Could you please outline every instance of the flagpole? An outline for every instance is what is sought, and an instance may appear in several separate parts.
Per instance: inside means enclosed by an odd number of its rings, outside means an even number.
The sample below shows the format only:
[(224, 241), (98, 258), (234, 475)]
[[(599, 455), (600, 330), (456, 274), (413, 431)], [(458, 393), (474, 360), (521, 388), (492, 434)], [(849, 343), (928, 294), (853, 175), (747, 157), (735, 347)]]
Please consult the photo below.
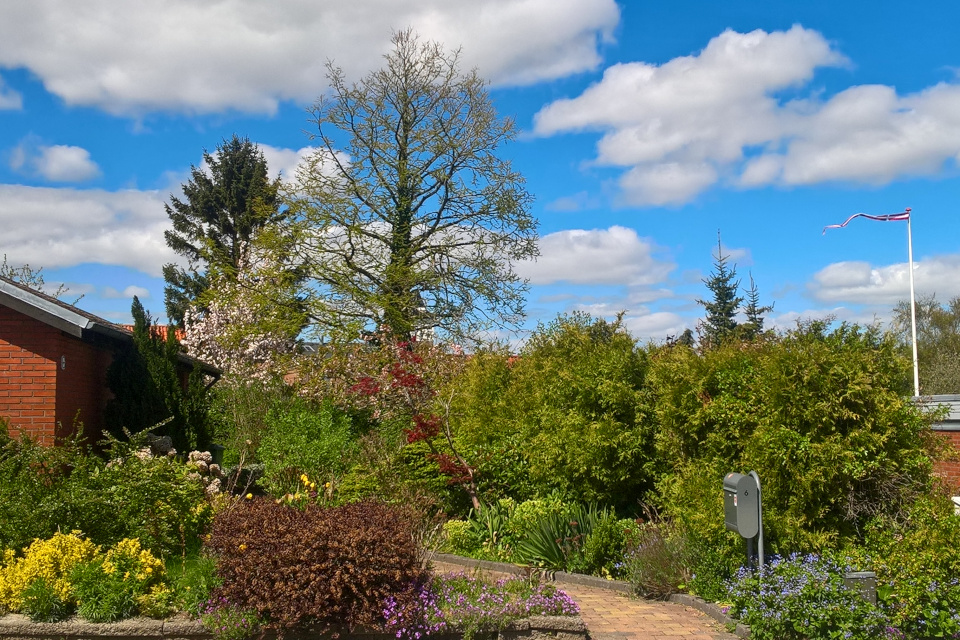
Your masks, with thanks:
[(914, 277), (912, 244), (911, 215), (910, 217), (911, 209), (906, 207), (907, 219), (908, 241), (908, 263), (910, 290), (911, 322), (912, 340), (913, 369), (914, 387), (914, 396), (920, 396), (917, 340)]

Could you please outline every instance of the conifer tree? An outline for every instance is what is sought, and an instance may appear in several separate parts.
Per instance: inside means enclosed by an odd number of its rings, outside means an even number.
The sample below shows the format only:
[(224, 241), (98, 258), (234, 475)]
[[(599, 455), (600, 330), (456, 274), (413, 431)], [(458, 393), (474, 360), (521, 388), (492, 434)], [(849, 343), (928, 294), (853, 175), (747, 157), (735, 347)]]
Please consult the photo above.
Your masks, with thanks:
[(244, 250), (258, 230), (281, 217), (279, 197), (279, 178), (270, 180), (266, 160), (261, 150), (248, 139), (234, 135), (230, 140), (224, 140), (213, 154), (204, 150), (203, 157), (207, 168), (192, 166), (190, 180), (183, 185), (184, 201), (172, 196), (165, 208), (174, 228), (164, 233), (167, 245), (190, 262), (186, 269), (174, 264), (166, 264), (163, 269), (167, 315), (171, 322), (181, 327), (186, 309), (198, 300), (210, 286), (207, 270), (212, 265), (220, 267), (220, 272), (229, 273), (239, 267)]
[(764, 314), (768, 313), (773, 310), (773, 305), (760, 305), (759, 297), (759, 293), (751, 273), (749, 274), (750, 282), (750, 288), (747, 292), (746, 297), (746, 304), (743, 309), (746, 317), (746, 321), (743, 326), (744, 337), (751, 339), (762, 333), (765, 320)]
[(134, 321), (133, 344), (117, 354), (107, 372), (107, 383), (114, 396), (107, 405), (105, 415), (107, 430), (116, 437), (123, 437), (124, 428), (135, 433), (165, 422), (163, 426), (154, 431), (155, 435), (170, 436), (175, 448), (182, 452), (209, 444), (205, 398), (206, 394), (201, 372), (196, 368), (190, 373), (186, 386), (182, 383), (178, 366), (180, 347), (173, 330), (167, 331), (166, 339), (153, 329), (151, 318), (135, 296), (131, 308)]
[(743, 301), (743, 297), (738, 295), (740, 282), (736, 278), (736, 266), (731, 267), (727, 264), (729, 257), (723, 254), (719, 231), (718, 234), (718, 250), (715, 258), (714, 269), (710, 278), (703, 281), (713, 295), (711, 300), (701, 300), (696, 301), (706, 309), (707, 315), (700, 326), (704, 343), (709, 346), (718, 344), (734, 332), (738, 325), (735, 317)]

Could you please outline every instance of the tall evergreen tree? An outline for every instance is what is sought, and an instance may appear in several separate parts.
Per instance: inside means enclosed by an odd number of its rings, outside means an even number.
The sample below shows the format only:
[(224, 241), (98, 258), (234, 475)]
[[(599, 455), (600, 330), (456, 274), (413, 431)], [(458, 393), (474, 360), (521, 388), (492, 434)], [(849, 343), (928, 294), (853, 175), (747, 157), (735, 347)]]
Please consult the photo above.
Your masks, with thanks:
[(714, 269), (710, 278), (703, 281), (713, 295), (711, 300), (697, 300), (705, 308), (707, 315), (701, 325), (704, 343), (708, 345), (716, 345), (734, 332), (738, 325), (735, 317), (743, 301), (742, 297), (738, 295), (740, 282), (736, 278), (736, 266), (731, 267), (727, 264), (729, 257), (723, 254), (719, 231), (718, 234), (718, 250), (715, 258)]
[(744, 313), (746, 317), (746, 321), (743, 326), (744, 336), (749, 339), (755, 337), (763, 332), (763, 326), (765, 321), (764, 314), (768, 313), (773, 310), (773, 305), (760, 305), (759, 293), (751, 273), (749, 274), (750, 282), (750, 288), (746, 294), (746, 304), (743, 309)]
[(213, 154), (204, 150), (203, 156), (207, 171), (200, 167), (192, 166), (190, 180), (183, 185), (184, 201), (172, 196), (165, 208), (174, 228), (164, 233), (167, 245), (190, 262), (186, 269), (174, 264), (166, 264), (163, 269), (167, 314), (170, 321), (182, 326), (185, 310), (210, 287), (207, 271), (212, 264), (225, 273), (234, 272), (239, 267), (245, 246), (260, 228), (280, 219), (279, 178), (269, 179), (266, 159), (261, 150), (248, 139), (234, 135), (230, 140), (224, 140)]

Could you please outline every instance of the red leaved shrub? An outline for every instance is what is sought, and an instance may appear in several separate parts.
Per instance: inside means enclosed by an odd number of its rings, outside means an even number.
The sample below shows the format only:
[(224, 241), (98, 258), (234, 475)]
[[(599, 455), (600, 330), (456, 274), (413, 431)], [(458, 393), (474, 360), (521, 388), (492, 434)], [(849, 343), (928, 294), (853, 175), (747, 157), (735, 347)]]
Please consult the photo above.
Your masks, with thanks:
[(413, 537), (413, 521), (405, 511), (376, 502), (362, 502), (331, 508), (322, 508), (312, 505), (303, 510), (268, 500), (254, 500), (217, 514), (207, 545), (218, 555), (218, 573), (224, 582), (213, 595), (241, 608), (255, 610), (275, 627), (315, 626), (378, 627), (382, 625), (385, 600), (390, 596), (400, 599), (412, 596), (413, 589), (426, 580), (426, 573), (420, 565)]

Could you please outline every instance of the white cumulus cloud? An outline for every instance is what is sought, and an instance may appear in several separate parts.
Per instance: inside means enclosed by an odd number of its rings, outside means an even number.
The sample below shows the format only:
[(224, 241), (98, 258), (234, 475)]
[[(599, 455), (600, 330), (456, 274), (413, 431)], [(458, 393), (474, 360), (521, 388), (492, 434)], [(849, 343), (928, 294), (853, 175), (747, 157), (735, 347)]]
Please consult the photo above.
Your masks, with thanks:
[[(619, 184), (624, 202), (630, 205), (683, 204), (719, 182), (745, 189), (768, 185), (790, 186), (839, 181), (882, 185), (900, 177), (934, 174), (960, 161), (960, 83), (942, 83), (913, 94), (899, 95), (893, 87), (874, 85), (852, 86), (830, 97), (820, 97), (810, 85), (817, 68), (848, 65), (847, 59), (818, 32), (796, 25), (787, 31), (738, 33), (729, 30), (712, 39), (702, 51), (657, 65), (641, 62), (620, 63), (606, 69), (601, 80), (576, 97), (553, 101), (535, 115), (534, 134), (545, 136), (581, 131), (600, 131), (594, 164), (624, 168)], [(800, 98), (783, 99), (784, 89)]]
[[(315, 0), (279, 0), (268, 3), (233, 0), (198, 2), (191, 0), (144, 0), (137, 2), (50, 0), (20, 3), (0, 3), (0, 68), (26, 68), (69, 105), (93, 106), (118, 114), (138, 114), (148, 111), (216, 112), (230, 109), (271, 114), (281, 100), (310, 101), (325, 89), (325, 61), (332, 59), (352, 77), (381, 65), (381, 56), (389, 50), (391, 31), (412, 27), (425, 38), (442, 42), (449, 48), (463, 47), (463, 68), (477, 67), (484, 76), (499, 84), (527, 84), (592, 69), (600, 63), (599, 42), (611, 39), (620, 16), (616, 0)], [(0, 89), (0, 103), (14, 100)]]
[(122, 292), (112, 287), (105, 287), (101, 293), (101, 297), (111, 299), (131, 299), (135, 296), (141, 299), (146, 299), (150, 297), (150, 291), (146, 288), (134, 285), (128, 285)]
[(31, 165), (37, 174), (50, 182), (81, 182), (95, 178), (100, 175), (100, 170), (97, 164), (92, 160), (88, 151), (80, 147), (65, 145), (39, 146), (37, 155), (27, 159), (27, 163)]
[(28, 264), (51, 268), (72, 266), (84, 263), (95, 263), (127, 266), (154, 276), (160, 276), (163, 263), (178, 261), (178, 257), (165, 246), (163, 233), (170, 225), (163, 207), (163, 196), (160, 192), (127, 190), (114, 192), (94, 189), (48, 188), (0, 184), (0, 226), (4, 231), (0, 238), (0, 253), (5, 253), (12, 264)]
[[(812, 281), (807, 285), (808, 291), (816, 300), (826, 302), (841, 302), (892, 306), (900, 301), (909, 299), (909, 272), (907, 262), (878, 266), (859, 261), (847, 261), (830, 264), (815, 274)], [(947, 254), (923, 259), (914, 263), (914, 280), (916, 295), (935, 294), (942, 300), (960, 295), (960, 254)]]
[(585, 230), (581, 229), (564, 230), (548, 234), (542, 237), (539, 244), (540, 256), (536, 261), (525, 261), (517, 265), (518, 273), (537, 285), (564, 282), (575, 284), (609, 284), (631, 286), (651, 285), (663, 281), (674, 267), (672, 263), (659, 260), (654, 255), (656, 248), (651, 240), (639, 237), (635, 230), (619, 226), (613, 226), (608, 229)]

